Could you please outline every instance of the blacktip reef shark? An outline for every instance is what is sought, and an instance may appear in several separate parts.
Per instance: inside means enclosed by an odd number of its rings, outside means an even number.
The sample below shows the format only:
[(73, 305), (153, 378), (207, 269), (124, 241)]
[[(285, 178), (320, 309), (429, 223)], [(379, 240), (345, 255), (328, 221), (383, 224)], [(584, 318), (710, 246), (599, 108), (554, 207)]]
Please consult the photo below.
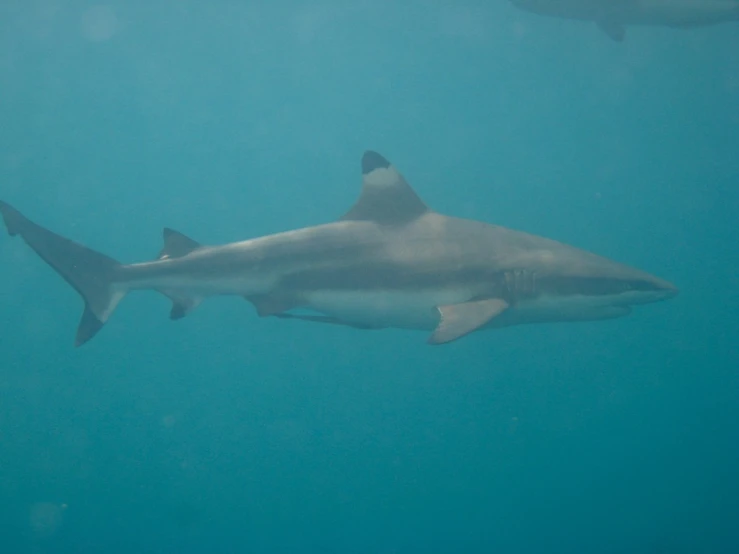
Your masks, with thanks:
[(164, 229), (164, 246), (156, 260), (126, 265), (38, 226), (8, 204), (0, 201), (0, 212), (10, 235), (20, 235), (30, 247), (80, 293), (86, 305), (76, 334), (76, 346), (86, 343), (105, 325), (120, 300), (131, 290), (154, 289), (172, 299), (171, 319), (183, 318), (207, 296), (238, 295), (252, 302), (259, 315), (343, 325), (364, 329), (400, 328), (430, 331), (429, 344), (447, 343), (480, 329), (528, 323), (597, 320), (628, 315), (631, 306), (667, 299), (677, 295), (677, 287), (660, 278), (556, 241), (481, 222), (445, 216), (428, 208), (393, 165), (378, 153), (367, 150), (362, 159), (363, 185), (359, 199), (339, 221), (217, 246), (205, 246), (172, 229)]
[(675, 28), (691, 28), (712, 25), (724, 22), (739, 21), (739, 0), (510, 0), (512, 4), (524, 10), (543, 15), (581, 20), (592, 21), (614, 41), (621, 42), (625, 39), (626, 26), (637, 25), (665, 26)]

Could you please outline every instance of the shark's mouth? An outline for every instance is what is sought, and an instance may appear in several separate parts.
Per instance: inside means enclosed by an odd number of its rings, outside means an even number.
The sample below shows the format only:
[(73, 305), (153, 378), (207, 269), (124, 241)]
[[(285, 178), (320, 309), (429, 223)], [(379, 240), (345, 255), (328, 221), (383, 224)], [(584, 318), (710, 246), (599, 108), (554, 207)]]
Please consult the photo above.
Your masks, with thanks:
[(542, 293), (560, 296), (571, 296), (575, 295), (599, 297), (611, 297), (640, 295), (666, 297), (674, 296), (674, 291), (658, 284), (646, 280), (634, 279), (597, 278), (587, 277), (551, 277), (540, 280), (540, 289)]

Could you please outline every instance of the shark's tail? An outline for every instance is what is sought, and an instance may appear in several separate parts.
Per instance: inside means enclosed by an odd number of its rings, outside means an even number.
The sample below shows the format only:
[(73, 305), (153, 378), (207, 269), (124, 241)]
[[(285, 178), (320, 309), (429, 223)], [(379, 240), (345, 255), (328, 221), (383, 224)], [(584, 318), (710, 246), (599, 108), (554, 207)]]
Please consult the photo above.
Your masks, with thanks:
[(104, 255), (58, 235), (32, 222), (7, 203), (0, 201), (0, 213), (11, 236), (20, 235), (24, 240), (42, 259), (62, 276), (81, 296), (85, 302), (85, 308), (77, 330), (75, 346), (80, 346), (92, 338), (102, 327), (126, 292), (124, 288), (118, 289), (114, 285), (120, 278), (123, 268), (118, 262)]

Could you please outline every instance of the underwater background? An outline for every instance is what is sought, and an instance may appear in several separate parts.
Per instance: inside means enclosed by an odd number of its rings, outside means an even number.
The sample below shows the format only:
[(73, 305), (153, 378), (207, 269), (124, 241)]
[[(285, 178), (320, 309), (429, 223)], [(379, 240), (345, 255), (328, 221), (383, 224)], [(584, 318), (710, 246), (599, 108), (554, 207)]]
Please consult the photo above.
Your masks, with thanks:
[(652, 272), (677, 284), (682, 294), (669, 302), (639, 307), (629, 317), (603, 322), (524, 326), (481, 332), (449, 345), (429, 347), (424, 333), (398, 330), (366, 331), (257, 317), (251, 304), (236, 298), (211, 299), (182, 321), (169, 321), (169, 300), (153, 292), (129, 295), (94, 341), (76, 350), (72, 343), (82, 304), (80, 297), (19, 240), (0, 235), (0, 553), (447, 553), (737, 553), (739, 545), (739, 23), (688, 31), (635, 26), (618, 45), (591, 24), (543, 17), (517, 10), (506, 1), (170, 1), (90, 3), (81, 1), (7, 0), (0, 3), (0, 197), (48, 228), (128, 263), (153, 258), (161, 247), (161, 228), (168, 225), (206, 244), (228, 242), (335, 220), (359, 195), (361, 154), (375, 148), (393, 162), (430, 207), (450, 215), (478, 219), (554, 238)]

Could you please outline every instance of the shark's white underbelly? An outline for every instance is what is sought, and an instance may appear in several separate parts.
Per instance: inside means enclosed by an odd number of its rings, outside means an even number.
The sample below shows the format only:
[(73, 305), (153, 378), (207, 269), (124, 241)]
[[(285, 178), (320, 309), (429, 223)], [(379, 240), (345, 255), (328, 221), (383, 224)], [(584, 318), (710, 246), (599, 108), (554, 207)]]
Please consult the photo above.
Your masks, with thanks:
[[(393, 291), (357, 292), (324, 291), (310, 293), (307, 298), (310, 308), (348, 323), (380, 328), (387, 327), (428, 330), (434, 329), (439, 323), (438, 306), (467, 302), (478, 295), (472, 290), (432, 290), (416, 292), (397, 292)], [(614, 318), (627, 315), (631, 308), (615, 304), (613, 297), (574, 295), (564, 297), (544, 296), (517, 303), (492, 320), (486, 327), (503, 327), (520, 324), (565, 321), (584, 321)]]
[[(303, 293), (301, 306), (336, 318), (347, 323), (366, 327), (429, 330), (436, 328), (439, 322), (440, 314), (436, 307), (467, 302), (484, 294), (482, 288), (468, 287), (464, 288), (441, 288), (412, 291), (374, 290), (355, 291), (321, 290)], [(503, 327), (520, 324), (565, 321), (582, 321), (612, 318), (628, 314), (630, 310), (622, 304), (618, 304), (616, 298), (605, 296), (570, 295), (566, 296), (541, 296), (517, 302), (489, 322), (486, 327)], [(154, 281), (135, 283), (140, 287), (145, 284), (168, 294), (197, 298), (220, 294), (250, 295), (271, 293), (277, 280), (274, 276), (265, 275), (258, 277), (223, 277), (211, 280), (190, 278), (182, 276)]]
[(322, 291), (312, 292), (307, 295), (307, 307), (350, 323), (379, 328), (390, 327), (410, 329), (431, 330), (438, 325), (440, 315), (436, 306), (466, 302), (475, 296), (475, 292), (471, 290), (424, 290), (415, 292), (385, 291), (359, 292), (337, 291)]

